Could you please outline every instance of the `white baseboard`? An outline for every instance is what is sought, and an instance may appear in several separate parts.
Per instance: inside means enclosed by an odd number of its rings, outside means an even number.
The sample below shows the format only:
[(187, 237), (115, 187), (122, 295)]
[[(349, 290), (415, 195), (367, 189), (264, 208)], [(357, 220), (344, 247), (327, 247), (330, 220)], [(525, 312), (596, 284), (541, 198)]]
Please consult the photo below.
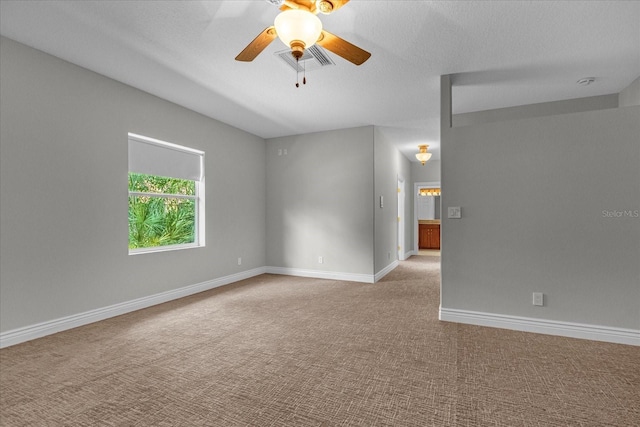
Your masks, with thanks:
[(302, 269), (282, 267), (266, 267), (266, 273), (271, 274), (276, 274), (293, 276), (325, 279), (369, 283), (374, 283), (375, 278), (374, 275), (336, 272)]
[(396, 260), (389, 265), (379, 272), (375, 274), (374, 281), (374, 283), (376, 283), (389, 273), (395, 269), (399, 264), (399, 260)]
[(496, 314), (444, 308), (440, 307), (439, 316), (440, 320), (452, 322), (530, 332), (607, 342), (640, 346), (640, 330), (608, 327), (604, 326), (556, 321)]
[(131, 312), (205, 291), (252, 277), (266, 273), (266, 267), (258, 268), (196, 284), (173, 290), (89, 311), (0, 333), (0, 348), (6, 347), (67, 330)]
[(405, 261), (412, 257), (413, 256), (418, 254), (418, 252), (411, 250), (413, 251), (404, 252), (406, 253), (402, 254), (402, 259), (399, 261)]
[(318, 278), (322, 279), (348, 281), (367, 283), (376, 283), (399, 265), (399, 262), (396, 260), (375, 275), (337, 272), (314, 270), (280, 267), (266, 267), (266, 272), (270, 274), (276, 274), (303, 277)]

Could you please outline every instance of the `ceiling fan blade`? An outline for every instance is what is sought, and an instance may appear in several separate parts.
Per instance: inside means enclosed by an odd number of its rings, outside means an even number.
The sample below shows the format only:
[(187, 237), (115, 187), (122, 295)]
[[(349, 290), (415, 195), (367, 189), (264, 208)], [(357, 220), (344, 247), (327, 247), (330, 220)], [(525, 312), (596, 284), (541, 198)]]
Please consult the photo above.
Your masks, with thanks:
[(317, 44), (326, 49), (357, 65), (360, 65), (369, 59), (371, 55), (370, 53), (333, 34), (323, 30)]
[(238, 61), (243, 61), (247, 62), (251, 61), (257, 57), (277, 36), (274, 25), (267, 28), (256, 37), (235, 59)]

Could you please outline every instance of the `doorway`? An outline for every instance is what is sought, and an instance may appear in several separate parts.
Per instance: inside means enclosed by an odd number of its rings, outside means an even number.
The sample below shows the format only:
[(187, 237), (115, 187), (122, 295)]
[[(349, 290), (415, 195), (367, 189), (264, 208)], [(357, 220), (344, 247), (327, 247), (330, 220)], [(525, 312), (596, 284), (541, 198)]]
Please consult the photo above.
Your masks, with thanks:
[[(418, 255), (436, 256), (440, 256), (440, 238), (441, 234), (440, 229), (441, 212), (440, 197), (440, 181), (435, 182), (418, 182), (414, 183), (414, 253)], [(438, 195), (436, 200), (435, 192), (430, 190), (437, 190)]]

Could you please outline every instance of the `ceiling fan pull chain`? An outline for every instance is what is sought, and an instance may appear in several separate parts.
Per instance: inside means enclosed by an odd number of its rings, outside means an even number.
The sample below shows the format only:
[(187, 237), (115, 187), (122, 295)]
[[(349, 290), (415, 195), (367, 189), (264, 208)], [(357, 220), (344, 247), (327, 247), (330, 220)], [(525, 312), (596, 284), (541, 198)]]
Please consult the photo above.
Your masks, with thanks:
[(299, 76), (298, 59), (297, 57), (296, 60), (296, 86), (298, 89), (299, 85), (299, 81), (298, 83)]
[(303, 62), (303, 84), (306, 85), (306, 62)]

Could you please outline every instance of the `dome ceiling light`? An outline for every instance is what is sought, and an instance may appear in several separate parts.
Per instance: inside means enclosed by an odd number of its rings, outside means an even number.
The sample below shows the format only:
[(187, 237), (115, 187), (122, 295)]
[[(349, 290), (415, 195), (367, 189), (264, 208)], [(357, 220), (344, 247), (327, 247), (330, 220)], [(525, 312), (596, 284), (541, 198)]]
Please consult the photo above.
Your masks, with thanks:
[(431, 158), (432, 154), (427, 152), (428, 146), (429, 145), (424, 144), (418, 146), (420, 151), (420, 152), (415, 155), (418, 161), (419, 160), (423, 166), (426, 162), (427, 161)]

